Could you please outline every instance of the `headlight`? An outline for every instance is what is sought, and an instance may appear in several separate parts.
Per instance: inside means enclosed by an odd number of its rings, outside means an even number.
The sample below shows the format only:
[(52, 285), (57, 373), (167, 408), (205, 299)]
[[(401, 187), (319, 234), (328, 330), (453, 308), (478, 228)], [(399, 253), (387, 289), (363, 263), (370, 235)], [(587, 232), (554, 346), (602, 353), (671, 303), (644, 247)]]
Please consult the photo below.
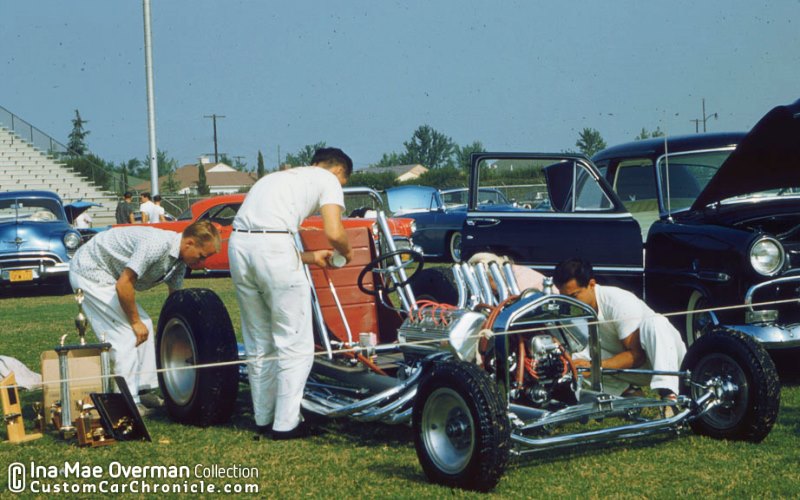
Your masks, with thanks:
[(63, 241), (65, 245), (68, 250), (75, 250), (81, 243), (81, 238), (79, 234), (72, 232), (67, 232), (63, 237)]
[(760, 274), (770, 276), (775, 274), (785, 265), (785, 252), (780, 242), (773, 238), (769, 237), (764, 237), (754, 242), (751, 247), (749, 252), (750, 262), (754, 270)]
[(415, 221), (412, 221), (410, 224), (410, 230), (412, 234), (416, 232), (417, 228)]

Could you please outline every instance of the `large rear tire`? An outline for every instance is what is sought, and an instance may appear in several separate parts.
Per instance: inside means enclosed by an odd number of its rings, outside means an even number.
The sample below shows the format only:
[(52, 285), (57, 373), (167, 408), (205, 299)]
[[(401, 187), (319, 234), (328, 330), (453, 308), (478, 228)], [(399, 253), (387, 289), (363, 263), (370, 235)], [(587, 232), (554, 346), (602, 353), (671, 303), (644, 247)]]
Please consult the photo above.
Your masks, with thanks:
[(506, 407), (493, 381), (485, 372), (475, 365), (456, 361), (435, 362), (420, 384), (414, 405), (412, 417), (416, 452), (424, 472), (430, 481), (452, 487), (484, 491), (494, 488), (504, 472), (508, 462), (511, 443), (509, 422)]
[(752, 338), (740, 332), (719, 327), (697, 338), (690, 347), (683, 361), (682, 370), (691, 370), (691, 384), (682, 391), (694, 399), (706, 392), (700, 385), (708, 385), (708, 382), (718, 377), (729, 389), (722, 391), (722, 401), (706, 413), (690, 422), (691, 427), (696, 433), (716, 438), (760, 442), (768, 435), (776, 420), (780, 403), (780, 383), (774, 363), (764, 348)]
[(234, 361), (238, 360), (238, 350), (232, 323), (223, 303), (213, 291), (205, 289), (184, 289), (171, 294), (162, 308), (157, 329), (156, 348), (157, 366), (160, 371), (158, 375), (159, 383), (170, 419), (180, 423), (205, 426), (226, 422), (232, 416), (238, 393), (238, 368), (237, 364), (197, 369), (191, 366)]

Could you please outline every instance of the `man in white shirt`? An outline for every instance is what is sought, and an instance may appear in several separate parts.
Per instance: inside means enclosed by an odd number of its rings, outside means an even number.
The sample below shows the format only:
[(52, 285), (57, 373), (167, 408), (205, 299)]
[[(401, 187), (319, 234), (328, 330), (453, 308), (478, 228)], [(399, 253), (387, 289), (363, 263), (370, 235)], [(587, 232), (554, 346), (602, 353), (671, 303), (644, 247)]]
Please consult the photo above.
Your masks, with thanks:
[(152, 198), (155, 209), (155, 213), (158, 216), (150, 222), (165, 222), (166, 220), (164, 207), (161, 204), (162, 199), (160, 195), (156, 195)]
[(136, 302), (136, 292), (149, 289), (163, 282), (167, 284), (170, 293), (181, 287), (187, 266), (194, 269), (202, 268), (206, 258), (218, 252), (221, 244), (218, 231), (210, 221), (199, 221), (187, 227), (182, 234), (150, 227), (133, 226), (114, 228), (100, 233), (78, 249), (70, 263), (69, 277), (73, 290), (80, 288), (84, 291), (83, 309), (98, 339), (104, 336), (112, 346), (111, 353), (114, 373), (124, 377), (135, 402), (139, 403), (139, 392), (158, 387), (157, 381), (152, 319)]
[(80, 214), (75, 220), (74, 226), (78, 229), (87, 229), (92, 227), (93, 220), (87, 210)]
[(151, 200), (151, 194), (148, 192), (143, 192), (140, 196), (140, 201), (141, 223), (143, 224), (159, 222), (159, 212), (155, 204)]
[(316, 151), (311, 166), (298, 167), (264, 176), (253, 186), (235, 217), (229, 247), (230, 270), (240, 308), (242, 327), (256, 424), (259, 434), (271, 434), (273, 439), (289, 439), (305, 436), (307, 429), (301, 423), (300, 407), (304, 387), (313, 363), (314, 344), (311, 312), (311, 290), (302, 264), (314, 264), (321, 267), (330, 267), (331, 250), (300, 253), (295, 244), (295, 235), (304, 219), (319, 210), (323, 220), (323, 230), (332, 247), (350, 261), (352, 257), (352, 250), (341, 221), (344, 199), (342, 188), (352, 172), (352, 160), (338, 148), (324, 148)]
[[(598, 313), (598, 331), (602, 356), (601, 367), (608, 369), (624, 369), (637, 368), (662, 371), (679, 371), (686, 349), (679, 333), (665, 317), (656, 313), (632, 293), (616, 287), (599, 285), (596, 281), (590, 264), (580, 259), (570, 259), (560, 263), (555, 269), (553, 279), (563, 295), (571, 296), (589, 305)], [(603, 377), (606, 391), (627, 395), (635, 393), (640, 385), (648, 385), (659, 392), (662, 398), (674, 400), (679, 392), (679, 380), (677, 376), (657, 375), (622, 374)], [(572, 357), (577, 367), (590, 367), (588, 349)]]

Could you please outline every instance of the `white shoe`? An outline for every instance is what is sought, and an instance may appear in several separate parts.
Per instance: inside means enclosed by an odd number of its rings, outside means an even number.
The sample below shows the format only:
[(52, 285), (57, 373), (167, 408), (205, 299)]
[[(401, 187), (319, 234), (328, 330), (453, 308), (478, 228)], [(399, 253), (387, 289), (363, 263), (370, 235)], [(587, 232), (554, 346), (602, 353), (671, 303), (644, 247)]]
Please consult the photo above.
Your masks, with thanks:
[(136, 406), (139, 413), (142, 418), (144, 418), (151, 414), (152, 414), (153, 410), (149, 408), (148, 408), (141, 403), (137, 403)]
[(164, 405), (164, 399), (157, 394), (153, 391), (149, 391), (151, 392), (146, 392), (139, 395), (140, 400), (141, 404), (150, 409), (157, 408), (162, 408)]

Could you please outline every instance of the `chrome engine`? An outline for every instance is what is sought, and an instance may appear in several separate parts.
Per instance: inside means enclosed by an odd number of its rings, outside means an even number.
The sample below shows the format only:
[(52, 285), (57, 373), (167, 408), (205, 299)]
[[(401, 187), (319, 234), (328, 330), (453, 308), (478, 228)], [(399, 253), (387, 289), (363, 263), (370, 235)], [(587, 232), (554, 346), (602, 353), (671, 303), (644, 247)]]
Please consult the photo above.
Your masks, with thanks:
[(481, 328), (486, 318), (483, 314), (466, 310), (449, 308), (445, 305), (431, 304), (410, 313), (398, 330), (398, 338), (406, 351), (418, 350), (422, 352), (449, 349), (462, 360), (471, 362), (476, 359), (477, 347)]

